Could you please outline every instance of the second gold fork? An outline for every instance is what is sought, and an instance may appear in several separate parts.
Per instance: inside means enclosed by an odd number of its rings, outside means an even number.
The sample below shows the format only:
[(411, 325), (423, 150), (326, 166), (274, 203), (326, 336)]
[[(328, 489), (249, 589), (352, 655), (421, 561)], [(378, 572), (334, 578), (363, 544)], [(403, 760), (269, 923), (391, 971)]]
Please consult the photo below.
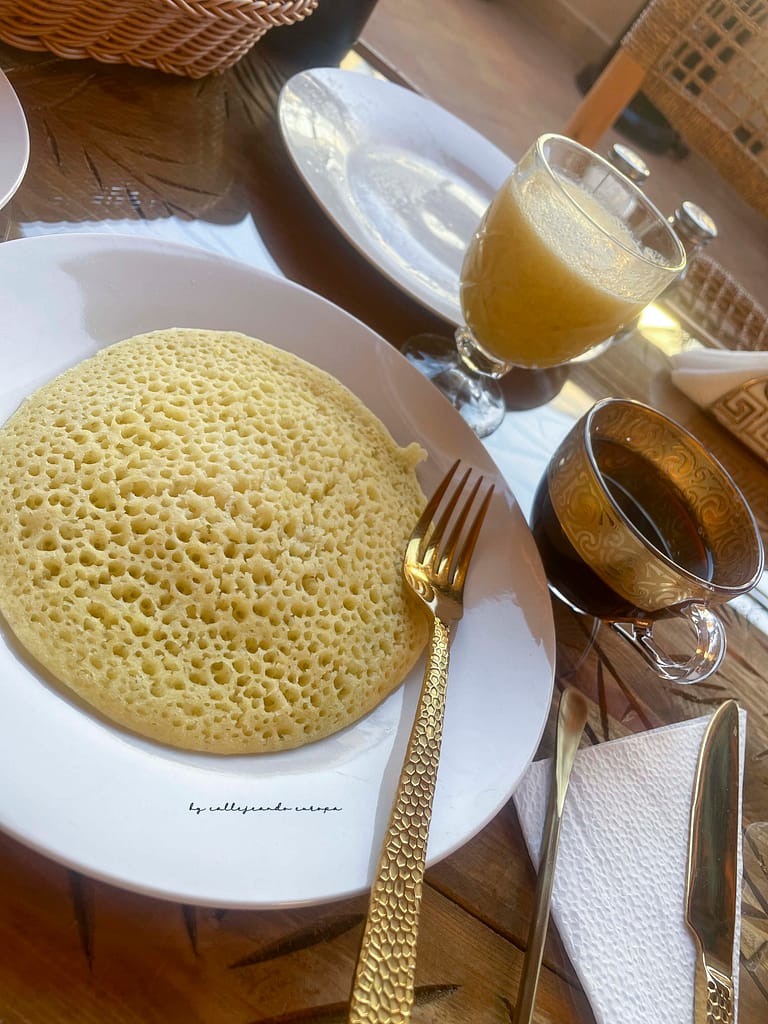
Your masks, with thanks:
[(493, 491), (491, 484), (468, 526), (468, 519), (484, 478), (479, 477), (457, 512), (457, 505), (471, 473), (468, 469), (445, 502), (440, 517), (436, 517), (459, 465), (457, 461), (437, 488), (414, 529), (406, 550), (403, 568), (405, 580), (434, 618), (429, 653), (416, 714), (376, 873), (350, 1001), (349, 1024), (404, 1024), (409, 1021), (413, 998), (418, 922), (429, 829), (440, 754), (448, 672), (451, 629), (463, 615), (463, 596), (466, 574)]

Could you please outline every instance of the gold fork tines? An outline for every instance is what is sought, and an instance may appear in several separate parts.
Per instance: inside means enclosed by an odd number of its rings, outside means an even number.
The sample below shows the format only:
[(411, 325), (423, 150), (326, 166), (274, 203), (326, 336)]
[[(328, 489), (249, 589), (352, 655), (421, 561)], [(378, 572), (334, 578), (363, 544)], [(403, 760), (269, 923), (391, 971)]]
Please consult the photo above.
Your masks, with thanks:
[(403, 1024), (409, 1020), (413, 1001), (418, 921), (429, 829), (440, 753), (448, 671), (451, 627), (462, 618), (465, 578), (494, 489), (491, 484), (470, 521), (470, 516), (484, 479), (479, 477), (459, 506), (471, 473), (469, 469), (448, 494), (459, 465), (457, 460), (437, 488), (412, 533), (406, 549), (403, 568), (405, 580), (432, 615), (433, 625), (427, 662), (415, 718), (376, 873), (350, 1001), (349, 1024)]

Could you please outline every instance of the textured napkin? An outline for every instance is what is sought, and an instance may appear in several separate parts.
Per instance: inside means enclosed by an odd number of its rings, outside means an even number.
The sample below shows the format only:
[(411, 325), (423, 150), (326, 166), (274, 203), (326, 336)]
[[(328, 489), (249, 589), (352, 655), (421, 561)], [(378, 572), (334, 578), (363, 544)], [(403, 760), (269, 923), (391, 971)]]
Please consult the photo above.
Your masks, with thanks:
[(704, 349), (694, 349), (674, 354), (670, 358), (671, 367), (670, 374), (673, 383), (700, 407), (707, 408), (724, 395), (750, 380), (760, 377), (768, 377), (768, 351), (759, 351)]
[[(696, 946), (684, 922), (684, 897), (691, 796), (699, 750), (709, 716), (581, 749), (576, 757), (564, 811), (551, 914), (599, 1024), (692, 1024), (693, 1007)], [(552, 762), (548, 760), (532, 763), (513, 797), (533, 863), (538, 864)], [(740, 809), (747, 715), (741, 710)], [(734, 947), (734, 978), (738, 984), (739, 916)], [(737, 890), (741, 892), (742, 858), (739, 847)]]

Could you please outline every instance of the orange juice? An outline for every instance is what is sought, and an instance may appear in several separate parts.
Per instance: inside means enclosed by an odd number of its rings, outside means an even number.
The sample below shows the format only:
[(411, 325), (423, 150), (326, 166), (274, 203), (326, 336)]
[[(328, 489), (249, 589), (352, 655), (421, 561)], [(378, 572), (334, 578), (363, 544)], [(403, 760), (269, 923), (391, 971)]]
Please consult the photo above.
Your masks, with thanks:
[(520, 183), (512, 176), (496, 195), (468, 247), (461, 273), (461, 303), (465, 320), (479, 348), (495, 358), (516, 366), (547, 367), (564, 363), (612, 335), (623, 324), (633, 319), (658, 291), (659, 275), (666, 272), (644, 253), (625, 224), (609, 213), (594, 196), (568, 181), (558, 187), (546, 171), (538, 170)]

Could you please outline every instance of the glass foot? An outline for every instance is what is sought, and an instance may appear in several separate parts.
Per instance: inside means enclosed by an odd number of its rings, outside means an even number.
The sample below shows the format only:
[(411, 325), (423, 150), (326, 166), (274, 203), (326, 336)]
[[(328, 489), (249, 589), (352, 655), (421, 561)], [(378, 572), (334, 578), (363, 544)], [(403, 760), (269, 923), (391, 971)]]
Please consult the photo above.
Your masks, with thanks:
[(497, 382), (491, 378), (472, 373), (459, 358), (453, 338), (430, 334), (421, 334), (408, 340), (402, 350), (403, 355), (425, 376), (430, 379), (457, 410), (473, 431), (480, 438), (488, 436), (500, 426), (506, 411), (506, 405), (502, 391)]

